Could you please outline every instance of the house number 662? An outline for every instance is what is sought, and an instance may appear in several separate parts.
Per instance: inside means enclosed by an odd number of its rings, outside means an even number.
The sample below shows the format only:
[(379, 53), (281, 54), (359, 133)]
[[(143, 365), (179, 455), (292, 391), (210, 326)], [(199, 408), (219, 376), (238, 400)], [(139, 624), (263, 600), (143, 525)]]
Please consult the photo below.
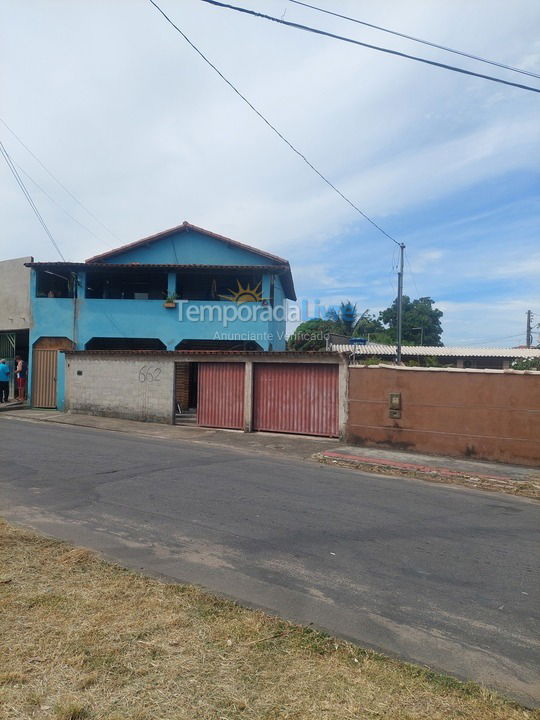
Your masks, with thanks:
[(150, 366), (143, 366), (139, 371), (139, 382), (143, 383), (146, 382), (159, 382), (160, 380), (161, 369), (157, 367), (153, 368)]

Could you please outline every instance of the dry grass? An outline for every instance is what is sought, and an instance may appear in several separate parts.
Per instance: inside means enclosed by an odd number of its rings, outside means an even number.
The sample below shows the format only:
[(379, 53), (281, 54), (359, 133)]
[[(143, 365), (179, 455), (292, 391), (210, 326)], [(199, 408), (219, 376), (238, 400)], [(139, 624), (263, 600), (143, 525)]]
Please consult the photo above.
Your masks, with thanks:
[(540, 717), (485, 690), (368, 652), (304, 627), (293, 625), (217, 598), (193, 587), (165, 584), (105, 563), (89, 552), (0, 523), (0, 718), (38, 718), (60, 720), (299, 720), (304, 718), (343, 719), (469, 719), (509, 720)]

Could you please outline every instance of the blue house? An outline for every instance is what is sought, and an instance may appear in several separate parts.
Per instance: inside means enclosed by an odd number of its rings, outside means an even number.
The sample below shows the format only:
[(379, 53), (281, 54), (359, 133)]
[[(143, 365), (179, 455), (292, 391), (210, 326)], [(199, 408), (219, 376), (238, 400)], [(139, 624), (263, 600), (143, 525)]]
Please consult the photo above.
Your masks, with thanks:
[(43, 363), (55, 363), (52, 351), (72, 349), (81, 350), (285, 350), (286, 301), (296, 299), (289, 262), (284, 259), (184, 222), (178, 226), (91, 258), (83, 263), (57, 262), (31, 262), (26, 265), (32, 269), (30, 287), (32, 318), (29, 341), (31, 351), (29, 360), (31, 382), (40, 381), (38, 405), (54, 407), (62, 388), (52, 387), (50, 381), (41, 388), (41, 378), (47, 375), (56, 377), (56, 370), (45, 371)]

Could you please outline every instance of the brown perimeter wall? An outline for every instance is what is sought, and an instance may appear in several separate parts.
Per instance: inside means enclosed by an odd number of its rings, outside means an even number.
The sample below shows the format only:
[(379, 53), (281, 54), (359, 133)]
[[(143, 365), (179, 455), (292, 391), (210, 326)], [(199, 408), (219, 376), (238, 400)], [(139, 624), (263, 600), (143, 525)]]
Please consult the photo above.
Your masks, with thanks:
[[(420, 452), (498, 461), (533, 466), (540, 465), (540, 372), (450, 370), (359, 366), (349, 368), (349, 409), (347, 429), (347, 441), (358, 444), (391, 447)], [(401, 393), (401, 419), (392, 419), (389, 415), (390, 393)]]

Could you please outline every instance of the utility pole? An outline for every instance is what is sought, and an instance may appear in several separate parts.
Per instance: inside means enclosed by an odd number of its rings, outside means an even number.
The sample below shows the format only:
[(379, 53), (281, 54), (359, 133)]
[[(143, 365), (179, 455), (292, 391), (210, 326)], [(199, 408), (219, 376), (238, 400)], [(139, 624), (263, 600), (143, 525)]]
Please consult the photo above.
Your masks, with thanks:
[(403, 299), (403, 281), (404, 257), (405, 243), (399, 243), (400, 251), (400, 257), (398, 277), (398, 287), (397, 310), (397, 347), (396, 360), (398, 365), (401, 364), (402, 342), (402, 321)]
[(532, 311), (528, 309), (527, 313), (527, 317), (526, 340), (526, 344), (527, 348), (530, 348), (533, 340), (532, 335)]

